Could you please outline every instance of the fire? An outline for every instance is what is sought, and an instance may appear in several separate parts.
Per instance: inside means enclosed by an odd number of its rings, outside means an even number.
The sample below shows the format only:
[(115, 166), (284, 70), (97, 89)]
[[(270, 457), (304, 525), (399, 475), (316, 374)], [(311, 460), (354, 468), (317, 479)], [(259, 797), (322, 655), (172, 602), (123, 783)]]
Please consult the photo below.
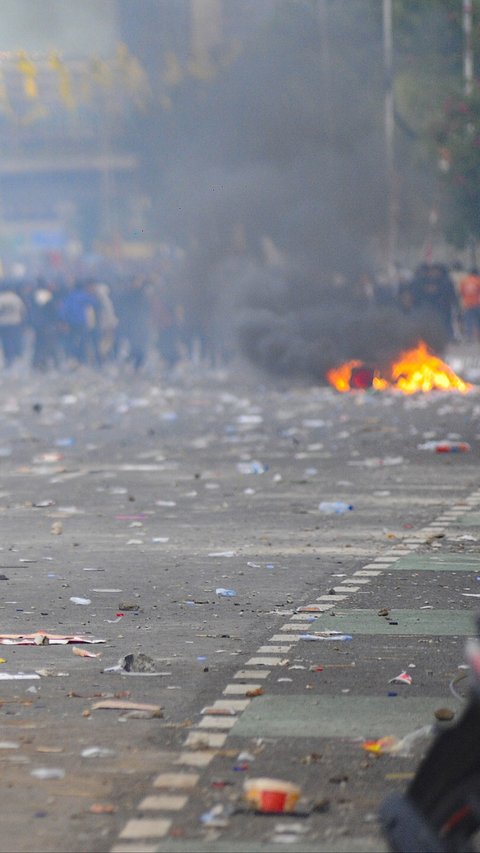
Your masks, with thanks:
[(441, 359), (431, 353), (424, 342), (420, 341), (417, 347), (401, 353), (396, 361), (391, 364), (388, 377), (382, 375), (378, 370), (370, 368), (360, 361), (352, 360), (329, 370), (326, 375), (328, 382), (341, 392), (359, 389), (372, 388), (376, 390), (397, 389), (407, 394), (437, 390), (453, 390), (463, 393), (468, 392), (472, 386), (465, 382)]

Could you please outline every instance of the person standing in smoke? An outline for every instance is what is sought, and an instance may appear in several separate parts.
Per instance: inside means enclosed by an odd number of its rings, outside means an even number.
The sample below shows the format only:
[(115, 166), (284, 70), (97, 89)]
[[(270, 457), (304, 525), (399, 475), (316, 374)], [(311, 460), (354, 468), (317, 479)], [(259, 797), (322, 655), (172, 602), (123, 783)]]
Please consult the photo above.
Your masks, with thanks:
[(124, 341), (127, 345), (127, 362), (132, 364), (135, 371), (139, 371), (145, 363), (148, 350), (151, 312), (151, 293), (149, 285), (145, 278), (140, 275), (132, 275), (117, 295), (115, 308), (119, 321), (117, 339), (117, 355)]
[(437, 315), (445, 329), (449, 341), (454, 341), (454, 319), (458, 316), (459, 310), (458, 300), (454, 285), (446, 267), (442, 264), (437, 263), (433, 264), (422, 264), (417, 269), (411, 287), (413, 302), (415, 309), (425, 309)]
[(39, 370), (45, 370), (49, 367), (59, 367), (57, 345), (59, 318), (54, 295), (54, 286), (50, 283), (39, 279), (31, 294), (28, 306), (28, 320), (34, 334), (32, 360), (32, 366)]
[(168, 370), (173, 370), (178, 362), (180, 358), (176, 312), (176, 306), (169, 301), (164, 283), (159, 280), (152, 294), (152, 302), (151, 304), (154, 327), (154, 332), (156, 336), (156, 344), (159, 352), (166, 365)]

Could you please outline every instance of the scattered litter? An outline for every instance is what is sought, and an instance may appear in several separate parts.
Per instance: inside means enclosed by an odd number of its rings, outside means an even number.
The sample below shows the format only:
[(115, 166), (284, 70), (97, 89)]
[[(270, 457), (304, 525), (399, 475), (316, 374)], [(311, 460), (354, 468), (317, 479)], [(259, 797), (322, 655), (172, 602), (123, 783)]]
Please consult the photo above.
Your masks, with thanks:
[(114, 594), (123, 592), (123, 590), (119, 588), (93, 588), (90, 592), (99, 593)]
[(117, 807), (110, 803), (95, 803), (90, 806), (89, 812), (93, 814), (113, 814), (117, 812)]
[(72, 596), (69, 600), (73, 603), (77, 605), (87, 605), (91, 604), (91, 600), (87, 598)]
[(318, 507), (321, 512), (328, 514), (342, 514), (348, 511), (352, 511), (354, 509), (353, 505), (344, 502), (338, 501), (333, 502), (321, 502)]
[(253, 778), (245, 780), (243, 785), (244, 793), (244, 798), (247, 803), (258, 811), (265, 813), (276, 813), (291, 812), (294, 810), (300, 796), (301, 791), (299, 786), (287, 781), (271, 778)]
[(246, 414), (244, 415), (240, 415), (237, 419), (237, 423), (245, 425), (255, 425), (263, 423), (263, 418), (261, 415), (253, 414)]
[(237, 470), (242, 474), (262, 474), (269, 470), (267, 465), (257, 460), (253, 460), (249, 462), (243, 462), (237, 463)]
[(411, 685), (413, 680), (411, 675), (404, 671), (397, 676), (389, 680), (388, 683), (401, 683)]
[(0, 680), (6, 681), (9, 680), (23, 680), (40, 679), (40, 675), (36, 673), (26, 673), (22, 672), (14, 673), (4, 672), (0, 672)]
[(101, 653), (96, 653), (83, 649), (82, 649), (75, 646), (71, 649), (74, 655), (86, 658), (101, 658)]
[(443, 440), (441, 441), (428, 441), (422, 444), (417, 445), (417, 449), (422, 450), (429, 450), (437, 453), (458, 452), (467, 452), (471, 450), (471, 446), (467, 442)]
[(348, 465), (353, 466), (366, 467), (370, 468), (394, 466), (406, 464), (403, 457), (399, 456), (400, 457), (390, 457), (380, 458), (376, 457), (372, 458), (367, 458), (360, 461), (358, 460), (348, 460)]
[(236, 556), (236, 552), (234, 551), (224, 551), (222, 552), (212, 552), (207, 555), (210, 557), (226, 557), (228, 558)]
[(158, 671), (156, 663), (152, 658), (142, 653), (135, 654), (131, 653), (121, 658), (117, 665), (103, 669), (103, 672), (108, 673), (117, 672), (131, 675), (154, 676), (169, 676), (172, 672), (162, 672)]
[(107, 748), (99, 747), (89, 747), (82, 750), (81, 757), (86, 758), (97, 758), (110, 757), (116, 755), (115, 751)]
[(68, 677), (70, 673), (58, 671), (52, 666), (34, 670), (39, 676), (44, 677)]
[(299, 836), (303, 835), (308, 831), (308, 827), (303, 825), (300, 823), (293, 823), (289, 824), (276, 824), (274, 827), (273, 834), (271, 838), (271, 843), (294, 843), (299, 841)]
[(223, 597), (233, 597), (237, 594), (235, 590), (223, 588), (217, 588), (215, 591), (218, 596)]
[(199, 817), (202, 823), (207, 826), (217, 828), (226, 828), (229, 824), (229, 818), (233, 813), (233, 808), (234, 807), (219, 803), (210, 809), (210, 811), (204, 813)]
[(65, 770), (61, 768), (40, 767), (32, 770), (30, 775), (37, 779), (42, 780), (46, 780), (63, 779), (65, 776)]
[(378, 754), (386, 753), (399, 755), (401, 757), (409, 757), (411, 754), (411, 748), (416, 740), (429, 736), (432, 732), (433, 728), (430, 724), (414, 731), (400, 739), (394, 736), (386, 736), (376, 740), (367, 740), (362, 743), (362, 747), (364, 750)]
[(300, 640), (315, 641), (349, 641), (353, 639), (352, 635), (344, 634), (340, 633), (342, 632), (330, 631), (324, 631), (320, 632), (308, 633), (300, 635)]
[(7, 645), (63, 645), (71, 643), (80, 643), (93, 644), (106, 643), (105, 639), (101, 639), (88, 636), (76, 635), (59, 635), (38, 631), (31, 634), (4, 634), (0, 635), (0, 644)]
[(48, 452), (36, 455), (32, 460), (33, 464), (50, 463), (54, 463), (60, 461), (64, 458), (63, 454), (59, 452)]
[(163, 717), (162, 706), (145, 703), (138, 703), (125, 700), (109, 699), (105, 699), (93, 704), (91, 710), (120, 710), (136, 712), (135, 711), (141, 712), (151, 717)]

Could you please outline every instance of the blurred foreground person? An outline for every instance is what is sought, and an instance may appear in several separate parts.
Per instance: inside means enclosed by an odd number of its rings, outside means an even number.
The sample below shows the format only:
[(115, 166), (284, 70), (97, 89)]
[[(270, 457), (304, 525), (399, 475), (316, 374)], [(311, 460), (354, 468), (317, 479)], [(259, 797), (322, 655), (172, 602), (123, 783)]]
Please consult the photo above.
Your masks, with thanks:
[(13, 288), (4, 282), (0, 287), (0, 339), (2, 350), (4, 366), (8, 368), (22, 353), (22, 346), (23, 324), (26, 317), (26, 308), (23, 301)]

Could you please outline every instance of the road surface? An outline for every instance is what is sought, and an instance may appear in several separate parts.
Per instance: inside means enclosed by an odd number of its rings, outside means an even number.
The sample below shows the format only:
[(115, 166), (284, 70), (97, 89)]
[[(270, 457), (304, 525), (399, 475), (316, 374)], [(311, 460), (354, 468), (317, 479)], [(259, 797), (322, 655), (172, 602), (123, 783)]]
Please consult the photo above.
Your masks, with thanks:
[[(453, 696), (448, 685), (462, 670), (465, 637), (473, 633), (479, 593), (478, 544), (480, 536), (480, 394), (475, 388), (468, 394), (338, 393), (329, 388), (275, 383), (239, 369), (203, 372), (188, 365), (171, 384), (153, 369), (140, 376), (79, 370), (69, 374), (4, 374), (0, 380), (1, 634), (47, 633), (78, 639), (63, 643), (0, 646), (0, 742), (2, 821), (0, 851), (193, 851), (268, 851), (290, 841), (295, 851), (386, 851), (377, 820), (378, 806), (388, 791), (404, 789), (427, 745), (436, 710), (445, 706), (458, 715), (463, 700)], [(277, 777), (301, 786), (296, 817), (248, 813), (242, 795), (246, 778)], [(405, 755), (368, 753), (362, 742), (388, 735), (399, 738), (427, 727)], [(471, 443), (469, 452), (438, 454), (427, 443), (449, 438)], [(353, 509), (328, 515), (318, 508), (324, 501), (343, 501)], [(153, 709), (94, 707), (112, 702), (154, 705)], [(304, 639), (315, 631), (334, 632), (352, 639)], [(411, 675), (412, 684), (391, 682), (403, 671)], [(124, 672), (127, 655), (134, 666), (148, 672)]]

